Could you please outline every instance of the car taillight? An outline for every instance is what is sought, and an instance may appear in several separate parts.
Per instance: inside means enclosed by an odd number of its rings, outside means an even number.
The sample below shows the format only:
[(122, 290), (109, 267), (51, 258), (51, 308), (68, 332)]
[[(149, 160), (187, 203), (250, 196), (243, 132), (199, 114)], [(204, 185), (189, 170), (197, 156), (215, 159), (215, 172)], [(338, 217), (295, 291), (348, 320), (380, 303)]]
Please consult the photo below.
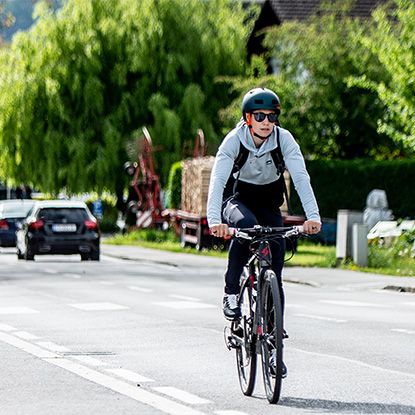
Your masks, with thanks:
[(96, 222), (92, 220), (85, 220), (84, 222), (87, 229), (90, 230), (98, 230), (98, 226), (97, 222)]
[(29, 230), (35, 231), (36, 230), (40, 230), (44, 225), (44, 221), (42, 220), (37, 220), (29, 224)]
[(0, 229), (3, 230), (8, 230), (9, 228), (8, 222), (4, 219), (0, 220)]

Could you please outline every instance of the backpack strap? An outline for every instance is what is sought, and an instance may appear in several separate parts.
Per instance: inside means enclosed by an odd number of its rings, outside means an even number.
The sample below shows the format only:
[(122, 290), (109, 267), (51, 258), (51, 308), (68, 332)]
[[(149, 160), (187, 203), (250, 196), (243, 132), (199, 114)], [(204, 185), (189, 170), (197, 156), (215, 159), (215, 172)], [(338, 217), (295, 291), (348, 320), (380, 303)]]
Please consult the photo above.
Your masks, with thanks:
[(237, 173), (233, 186), (232, 193), (235, 197), (237, 192), (236, 191), (237, 186), (241, 169), (246, 162), (248, 158), (249, 154), (249, 150), (241, 143), (240, 144), (239, 152), (234, 162), (233, 171), (232, 169), (232, 174)]
[(282, 153), (280, 143), (280, 130), (277, 126), (277, 147), (271, 151), (271, 155), (278, 172), (281, 176), (282, 183), (283, 189), (284, 194), (287, 205), (289, 215), (293, 215), (290, 202), (289, 200), (287, 187), (285, 181), (284, 174), (286, 167)]
[(248, 158), (249, 154), (249, 150), (241, 143), (240, 144), (239, 152), (234, 162), (234, 165), (232, 173), (239, 172), (240, 170), (246, 162)]

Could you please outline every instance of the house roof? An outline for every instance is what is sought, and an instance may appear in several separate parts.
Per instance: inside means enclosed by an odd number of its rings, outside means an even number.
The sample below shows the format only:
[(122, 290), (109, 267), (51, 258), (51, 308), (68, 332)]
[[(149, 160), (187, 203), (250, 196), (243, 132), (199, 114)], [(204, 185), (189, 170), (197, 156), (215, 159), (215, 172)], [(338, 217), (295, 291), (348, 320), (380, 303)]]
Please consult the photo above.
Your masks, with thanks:
[[(272, 9), (280, 22), (291, 20), (304, 20), (315, 12), (317, 12), (322, 0), (268, 0)], [(351, 17), (369, 18), (373, 10), (378, 6), (385, 3), (388, 0), (355, 0), (350, 12)], [(263, 4), (267, 3), (267, 1)]]

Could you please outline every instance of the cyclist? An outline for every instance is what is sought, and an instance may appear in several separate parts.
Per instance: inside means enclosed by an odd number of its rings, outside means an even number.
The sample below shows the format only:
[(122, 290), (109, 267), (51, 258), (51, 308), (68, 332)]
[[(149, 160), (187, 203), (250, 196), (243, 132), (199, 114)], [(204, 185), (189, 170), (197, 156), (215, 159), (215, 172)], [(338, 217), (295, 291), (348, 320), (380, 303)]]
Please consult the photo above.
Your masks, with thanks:
[[(246, 93), (242, 102), (242, 118), (235, 128), (226, 135), (217, 152), (210, 180), (207, 208), (207, 217), (210, 230), (214, 236), (223, 237), (228, 236), (228, 226), (237, 227), (252, 227), (256, 224), (275, 227), (284, 225), (279, 207), (283, 204), (283, 176), (275, 164), (272, 152), (277, 148), (279, 142), (283, 158), (298, 193), (307, 218), (304, 224), (304, 231), (309, 234), (318, 233), (321, 229), (321, 222), (318, 208), (300, 148), (289, 131), (279, 126), (278, 117), (280, 113), (280, 100), (274, 92), (265, 88), (255, 88)], [(239, 284), (240, 276), (249, 257), (249, 244), (233, 240), (229, 246), (228, 262), (225, 274), (225, 293), (223, 301), (223, 310), (226, 320), (236, 320), (242, 315), (238, 303)], [(285, 246), (283, 241), (271, 243), (272, 261), (272, 268), (276, 274), (282, 295), (281, 301), (284, 311), (284, 298), (281, 275), (284, 261)], [(235, 169), (235, 161), (240, 154), (241, 145), (249, 150), (247, 159), (237, 172)]]

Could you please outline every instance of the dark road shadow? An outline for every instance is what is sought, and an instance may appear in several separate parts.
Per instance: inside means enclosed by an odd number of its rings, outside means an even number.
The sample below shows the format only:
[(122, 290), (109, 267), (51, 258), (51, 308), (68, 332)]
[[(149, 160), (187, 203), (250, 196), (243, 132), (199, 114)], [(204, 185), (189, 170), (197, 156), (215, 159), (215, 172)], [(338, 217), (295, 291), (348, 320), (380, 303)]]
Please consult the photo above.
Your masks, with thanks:
[(317, 410), (321, 413), (333, 413), (331, 412), (350, 414), (394, 414), (415, 415), (415, 406), (410, 406), (398, 404), (388, 404), (365, 402), (346, 402), (330, 400), (316, 399), (310, 399), (287, 397), (283, 397), (277, 405), (303, 409)]

